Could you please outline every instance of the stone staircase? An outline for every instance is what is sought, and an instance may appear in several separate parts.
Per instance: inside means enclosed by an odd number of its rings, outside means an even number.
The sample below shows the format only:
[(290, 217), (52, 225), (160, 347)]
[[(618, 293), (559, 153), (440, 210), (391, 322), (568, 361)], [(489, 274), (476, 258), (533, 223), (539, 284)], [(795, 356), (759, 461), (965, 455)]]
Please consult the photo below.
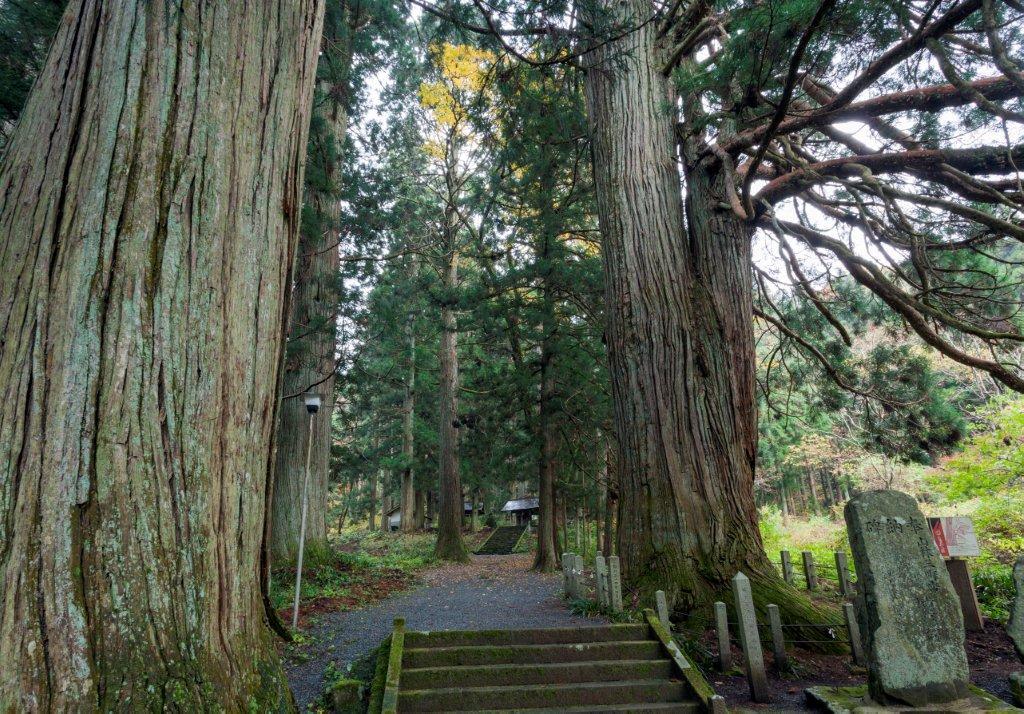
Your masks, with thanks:
[(515, 525), (513, 526), (504, 526), (496, 528), (485, 543), (476, 551), (477, 554), (486, 555), (509, 554), (513, 552), (529, 526), (527, 525)]
[(405, 632), (397, 620), (392, 640), (387, 677), (389, 690), (382, 698), (382, 712), (475, 712), (541, 714), (560, 712), (687, 713), (712, 711), (710, 687), (683, 657), (676, 644), (664, 645), (664, 631), (648, 623), (526, 630)]

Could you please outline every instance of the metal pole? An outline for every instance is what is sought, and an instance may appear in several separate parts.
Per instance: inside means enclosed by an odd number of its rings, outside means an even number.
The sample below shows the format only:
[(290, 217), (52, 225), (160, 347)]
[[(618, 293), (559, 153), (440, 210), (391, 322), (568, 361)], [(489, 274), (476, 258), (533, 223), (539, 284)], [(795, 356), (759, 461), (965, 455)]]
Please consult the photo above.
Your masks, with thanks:
[(309, 474), (313, 433), (313, 424), (314, 412), (309, 412), (309, 426), (307, 442), (307, 453), (302, 488), (302, 503), (298, 553), (293, 612), (292, 628), (297, 629), (299, 613), (299, 606), (304, 549), (308, 504), (307, 489)]

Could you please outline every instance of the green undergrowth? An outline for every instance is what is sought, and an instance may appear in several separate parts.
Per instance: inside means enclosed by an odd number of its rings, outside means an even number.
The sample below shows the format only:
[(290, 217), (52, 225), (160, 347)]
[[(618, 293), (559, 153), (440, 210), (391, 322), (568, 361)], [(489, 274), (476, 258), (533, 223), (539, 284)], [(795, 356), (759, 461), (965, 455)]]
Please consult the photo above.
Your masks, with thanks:
[(518, 554), (527, 553), (535, 553), (537, 545), (537, 534), (531, 530), (528, 530), (520, 540), (515, 549), (514, 552)]
[[(323, 714), (339, 712), (343, 714), (362, 714), (367, 711), (380, 713), (391, 637), (390, 634), (377, 648), (341, 669), (332, 661), (327, 664), (324, 671), (324, 689), (319, 698), (308, 705), (307, 714)], [(358, 701), (354, 702), (347, 696), (343, 704), (336, 700), (335, 689), (347, 692), (353, 690), (358, 691)]]
[(983, 554), (980, 558), (974, 559), (971, 563), (972, 576), (980, 607), (985, 617), (1004, 623), (1008, 621), (1011, 607), (1015, 594), (1015, 586), (1013, 581), (1012, 566), (1000, 562), (989, 555)]
[(571, 612), (579, 616), (588, 617), (603, 617), (614, 623), (631, 623), (643, 621), (643, 614), (642, 610), (624, 609), (619, 612), (613, 612), (608, 608), (600, 606), (595, 600), (583, 599), (576, 599), (569, 602), (568, 606)]
[(843, 550), (850, 556), (850, 551), (847, 538), (845, 525), (840, 514), (835, 517), (816, 515), (801, 518), (791, 517), (785, 520), (777, 508), (765, 507), (760, 510), (760, 529), (765, 550), (769, 558), (776, 566), (780, 568), (780, 551), (789, 549), (796, 571), (801, 567), (801, 553), (806, 550), (812, 553), (815, 561), (819, 566), (819, 575), (831, 576), (829, 570), (834, 567), (834, 555), (836, 551)]
[[(972, 516), (982, 552), (980, 557), (968, 559), (980, 607), (985, 617), (1000, 622), (1006, 622), (1014, 593), (1011, 564), (1016, 553), (1024, 552), (1024, 497), (993, 495), (968, 501), (929, 503), (923, 509), (926, 514), (944, 515), (951, 514)], [(811, 551), (816, 562), (820, 588), (814, 597), (828, 599), (839, 599), (835, 570), (834, 553), (841, 549), (847, 553), (852, 574), (853, 563), (848, 544), (846, 528), (841, 513), (833, 517), (818, 515), (806, 517), (791, 517), (785, 523), (778, 509), (766, 507), (761, 509), (760, 527), (766, 553), (775, 566), (780, 569), (780, 550), (790, 550), (797, 587), (803, 586), (801, 551)]]
[[(415, 573), (433, 562), (433, 536), (428, 534), (371, 533), (353, 530), (332, 536), (325, 542), (310, 542), (305, 550), (300, 601), (303, 608), (321, 601), (330, 601), (334, 609), (357, 607), (403, 587), (411, 581)], [(270, 592), (271, 602), (276, 610), (291, 606), (294, 591), (295, 562), (275, 564), (272, 572)]]

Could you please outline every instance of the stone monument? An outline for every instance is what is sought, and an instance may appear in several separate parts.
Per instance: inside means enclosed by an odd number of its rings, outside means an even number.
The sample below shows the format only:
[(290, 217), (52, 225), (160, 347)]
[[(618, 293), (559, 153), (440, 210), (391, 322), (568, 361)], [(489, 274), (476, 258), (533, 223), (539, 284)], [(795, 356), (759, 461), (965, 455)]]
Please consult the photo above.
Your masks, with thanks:
[(969, 674), (965, 651), (964, 623), (959, 601), (942, 560), (934, 544), (926, 521), (913, 497), (896, 491), (874, 491), (856, 495), (845, 506), (845, 515), (858, 581), (857, 608), (868, 661), (870, 698), (878, 704), (924, 706), (950, 702), (969, 696)]
[[(1024, 662), (1024, 556), (1020, 556), (1013, 567), (1013, 578), (1015, 586), (1015, 598), (1012, 605), (1010, 618), (1007, 627), (1007, 633), (1013, 642), (1017, 654)], [(1024, 671), (1009, 675), (1010, 687), (1016, 706), (1024, 707)]]

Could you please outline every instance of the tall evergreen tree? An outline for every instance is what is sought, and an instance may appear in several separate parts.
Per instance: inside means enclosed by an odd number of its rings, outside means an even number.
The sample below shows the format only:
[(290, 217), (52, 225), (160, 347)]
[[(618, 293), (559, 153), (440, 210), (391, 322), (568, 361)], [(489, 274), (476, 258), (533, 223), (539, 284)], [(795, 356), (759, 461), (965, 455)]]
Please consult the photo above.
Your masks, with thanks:
[[(539, 65), (579, 58), (585, 70), (598, 208), (604, 244), (608, 335), (621, 487), (619, 546), (628, 580), (645, 593), (662, 587), (680, 613), (716, 599), (739, 568), (751, 575), (757, 600), (776, 602), (795, 617), (807, 616), (805, 604), (781, 584), (761, 549), (753, 491), (757, 439), (753, 318), (753, 239), (794, 241), (812, 264), (823, 254), (871, 291), (930, 346), (955, 360), (988, 373), (1013, 389), (1024, 390), (1020, 366), (1000, 356), (1024, 340), (1005, 271), (990, 268), (969, 282), (949, 267), (978, 252), (1001, 256), (1019, 236), (1021, 146), (1001, 137), (1000, 121), (1020, 121), (1021, 69), (1016, 5), (992, 0), (950, 0), (934, 4), (777, 0), (761, 4), (685, 2), (660, 4), (642, 0), (578, 3), (574, 14), (560, 1), (465, 7), (465, 12), (419, 3), (463, 30), (489, 35), (523, 62)], [(850, 136), (841, 125), (850, 119), (864, 122), (871, 140)], [(561, 37), (562, 43), (549, 52), (538, 41)], [(977, 34), (983, 43), (960, 42), (963, 31)], [(842, 238), (828, 234), (838, 224)]]

